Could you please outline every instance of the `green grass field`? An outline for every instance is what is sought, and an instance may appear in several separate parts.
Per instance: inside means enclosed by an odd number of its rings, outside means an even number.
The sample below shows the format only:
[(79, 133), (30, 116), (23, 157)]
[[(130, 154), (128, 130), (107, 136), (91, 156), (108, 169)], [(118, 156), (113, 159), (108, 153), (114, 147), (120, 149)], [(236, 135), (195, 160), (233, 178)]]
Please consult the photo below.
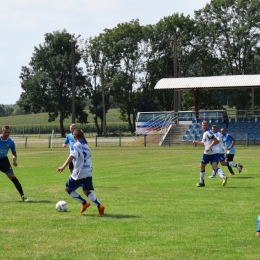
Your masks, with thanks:
[[(244, 166), (243, 173), (230, 177), (226, 187), (222, 187), (220, 178), (212, 179), (206, 178), (206, 188), (199, 188), (195, 186), (199, 179), (199, 164), (203, 148), (190, 146), (170, 147), (148, 147), (96, 148), (91, 143), (95, 194), (106, 208), (104, 216), (99, 217), (96, 207), (92, 204), (85, 213), (80, 214), (81, 204), (65, 193), (64, 185), (69, 175), (68, 169), (61, 173), (56, 173), (56, 168), (63, 164), (69, 153), (67, 149), (28, 148), (18, 150), (18, 167), (14, 170), (31, 202), (26, 203), (22, 202), (18, 193), (12, 184), (2, 172), (0, 176), (0, 259), (47, 259), (101, 259), (121, 260), (130, 259), (244, 259), (259, 259), (259, 247), (260, 239), (255, 236), (257, 217), (260, 213), (259, 194), (260, 179), (258, 170), (260, 153), (258, 146), (238, 146), (235, 161), (240, 161)], [(65, 200), (69, 206), (69, 212), (56, 212), (55, 205), (58, 200)], [(212, 172), (207, 165), (207, 177)], [(227, 168), (223, 167), (224, 173), (228, 173)]]
[[(0, 117), (0, 125), (12, 125), (10, 126), (24, 125), (28, 126), (33, 125), (48, 125), (46, 124), (53, 125), (59, 125), (59, 118), (52, 122), (48, 122), (48, 113), (37, 113), (39, 114), (34, 114), (20, 115), (4, 117)], [(107, 115), (106, 119), (107, 123), (122, 123), (122, 122), (119, 118), (120, 114), (118, 109), (109, 109)], [(94, 122), (93, 115), (88, 112), (90, 111), (87, 111), (88, 115), (88, 120), (89, 124), (93, 124)], [(66, 118), (64, 121), (64, 125), (68, 125), (71, 124), (71, 116), (70, 118)]]

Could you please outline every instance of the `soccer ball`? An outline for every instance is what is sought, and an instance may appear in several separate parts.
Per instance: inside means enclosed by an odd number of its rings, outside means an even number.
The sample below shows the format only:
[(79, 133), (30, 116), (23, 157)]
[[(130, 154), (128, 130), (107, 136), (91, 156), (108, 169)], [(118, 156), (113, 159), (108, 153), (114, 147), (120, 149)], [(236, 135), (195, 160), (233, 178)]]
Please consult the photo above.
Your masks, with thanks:
[(64, 201), (59, 201), (56, 205), (56, 210), (60, 212), (64, 212), (68, 210), (68, 204)]

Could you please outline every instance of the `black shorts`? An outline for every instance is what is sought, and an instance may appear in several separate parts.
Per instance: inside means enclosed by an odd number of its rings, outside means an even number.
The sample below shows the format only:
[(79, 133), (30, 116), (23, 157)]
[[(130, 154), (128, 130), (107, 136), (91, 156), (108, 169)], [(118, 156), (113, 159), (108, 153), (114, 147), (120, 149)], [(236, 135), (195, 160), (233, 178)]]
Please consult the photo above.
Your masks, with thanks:
[(234, 155), (235, 154), (226, 154), (226, 157), (227, 161), (231, 161), (229, 162), (233, 161)]
[(74, 169), (74, 166), (72, 161), (69, 165), (69, 169), (72, 170)]
[(13, 171), (9, 161), (8, 157), (3, 157), (5, 158), (0, 158), (0, 171), (1, 171), (7, 174), (12, 173), (13, 173)]

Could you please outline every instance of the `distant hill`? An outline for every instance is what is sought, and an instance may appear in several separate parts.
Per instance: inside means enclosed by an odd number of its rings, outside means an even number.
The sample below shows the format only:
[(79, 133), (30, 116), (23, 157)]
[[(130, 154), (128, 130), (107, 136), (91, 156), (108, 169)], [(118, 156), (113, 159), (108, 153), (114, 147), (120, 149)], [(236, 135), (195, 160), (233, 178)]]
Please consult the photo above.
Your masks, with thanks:
[[(37, 114), (34, 114), (20, 115), (4, 117), (0, 117), (0, 125), (11, 125), (15, 126), (24, 125), (59, 125), (59, 121), (58, 118), (53, 122), (48, 122), (48, 114), (46, 113), (41, 113)], [(106, 119), (107, 123), (126, 123), (119, 119), (120, 114), (118, 110), (119, 109), (109, 109), (108, 112), (107, 117)], [(89, 124), (93, 124), (94, 123), (93, 116), (92, 114), (88, 113), (88, 120)], [(71, 118), (69, 118), (64, 121), (64, 124), (70, 124), (71, 122)]]

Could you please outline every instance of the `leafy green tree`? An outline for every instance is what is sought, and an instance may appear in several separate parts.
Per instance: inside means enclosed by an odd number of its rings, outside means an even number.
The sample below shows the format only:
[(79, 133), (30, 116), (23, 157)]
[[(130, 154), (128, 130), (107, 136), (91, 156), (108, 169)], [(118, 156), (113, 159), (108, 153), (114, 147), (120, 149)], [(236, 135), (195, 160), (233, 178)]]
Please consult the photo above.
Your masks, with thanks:
[(12, 105), (6, 105), (5, 107), (6, 115), (9, 116), (13, 113), (14, 109), (14, 106)]
[[(28, 67), (24, 66), (21, 73), (20, 77), (22, 80), (21, 86), (24, 91), (23, 91), (17, 104), (26, 111), (32, 111), (33, 113), (37, 113), (43, 109), (48, 113), (49, 117), (48, 121), (50, 122), (59, 117), (59, 122), (62, 136), (65, 136), (65, 132), (63, 123), (65, 118), (68, 118), (71, 114), (72, 87), (71, 80), (72, 48), (70, 40), (72, 39), (73, 35), (69, 34), (66, 30), (45, 34), (45, 43), (36, 47)], [(82, 123), (87, 123), (87, 114), (84, 110), (86, 104), (86, 100), (89, 93), (90, 82), (83, 73), (83, 69), (79, 65), (81, 58), (81, 54), (76, 47), (75, 56), (75, 111), (77, 122)]]
[(29, 111), (27, 112), (17, 104), (14, 105), (14, 111), (13, 109), (12, 115), (18, 115), (31, 114), (31, 112)]
[(120, 110), (121, 115), (121, 119), (128, 122), (131, 132), (135, 132), (135, 122), (137, 111), (137, 96), (140, 95), (140, 79), (143, 71), (144, 59), (145, 59), (144, 54), (146, 46), (143, 40), (144, 36), (143, 26), (139, 25), (139, 20), (133, 20), (127, 23), (122, 23), (118, 25), (110, 31), (110, 38), (114, 46), (113, 60), (115, 61), (112, 63), (117, 69), (117, 74), (113, 75), (110, 87), (113, 98)]
[(0, 105), (0, 116), (3, 117), (7, 116), (6, 109), (5, 111), (5, 107), (2, 103), (2, 105)]
[(143, 36), (142, 29), (138, 20), (130, 21), (132, 22), (119, 24), (114, 29), (105, 29), (103, 33), (93, 39), (89, 39), (89, 43), (86, 49), (86, 60), (87, 68), (92, 74), (93, 82), (98, 76), (98, 82), (92, 85), (96, 86), (94, 92), (92, 93), (93, 103), (92, 111), (101, 118), (100, 107), (98, 104), (98, 100), (100, 100), (99, 86), (104, 85), (106, 95), (105, 98), (105, 103), (109, 102), (109, 97), (112, 96), (113, 100), (117, 105), (120, 111), (122, 120), (127, 121), (132, 132), (134, 131), (135, 127), (136, 106), (135, 102), (139, 84), (139, 76), (141, 72), (142, 54), (142, 48), (140, 45)]
[[(110, 53), (110, 49), (111, 43), (108, 42), (107, 38), (107, 34), (100, 34), (99, 36), (92, 38), (88, 39), (85, 43), (83, 51), (83, 59), (86, 65), (87, 70), (87, 74), (90, 78), (92, 83), (92, 88), (90, 89), (91, 95), (91, 104), (89, 108), (90, 113), (94, 115), (94, 122), (97, 129), (97, 133), (100, 134), (103, 132), (103, 123), (104, 125), (103, 112), (102, 89), (103, 87), (104, 91), (104, 97), (105, 113), (107, 113), (110, 107), (109, 98), (109, 93), (107, 85), (109, 66), (111, 57)], [(101, 120), (101, 126), (99, 123), (99, 117)]]
[[(206, 51), (213, 57), (217, 57), (222, 67), (219, 71), (219, 75), (227, 74), (232, 75), (250, 74), (251, 72), (250, 65), (253, 55), (259, 52), (260, 20), (259, 10), (260, 8), (260, 4), (259, 0), (213, 0), (202, 9), (195, 12), (195, 19), (200, 30), (199, 37), (197, 37), (197, 42), (199, 43), (203, 42), (203, 46), (206, 46)], [(250, 96), (251, 90), (245, 89), (228, 92), (228, 99), (231, 106), (234, 106), (238, 109), (246, 109), (250, 107)]]

